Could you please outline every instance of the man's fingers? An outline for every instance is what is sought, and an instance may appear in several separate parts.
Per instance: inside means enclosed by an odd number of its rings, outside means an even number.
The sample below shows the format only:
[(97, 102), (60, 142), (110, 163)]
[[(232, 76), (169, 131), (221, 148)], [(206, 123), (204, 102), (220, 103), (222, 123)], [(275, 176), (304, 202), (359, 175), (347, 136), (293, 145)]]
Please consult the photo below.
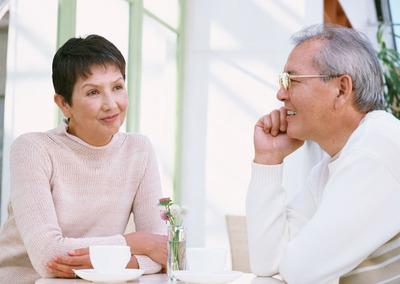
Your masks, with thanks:
[(286, 112), (283, 106), (282, 108), (274, 110), (270, 113), (266, 115), (265, 115), (259, 119), (255, 126), (256, 130), (258, 128), (262, 128), (265, 134), (270, 134), (273, 136), (277, 136), (280, 132), (284, 132), (288, 129), (287, 128)]
[(264, 132), (268, 134), (269, 133), (270, 133), (272, 125), (271, 117), (269, 114), (264, 116), (262, 121), (263, 125), (262, 125)]
[(284, 107), (283, 107), (279, 109), (280, 115), (280, 128), (279, 128), (281, 132), (286, 132), (287, 128), (287, 121), (286, 119), (287, 113)]
[(280, 126), (280, 112), (279, 110), (275, 110), (270, 113), (271, 125), (270, 132), (272, 136), (276, 136), (279, 134)]
[(255, 128), (261, 128), (265, 133), (269, 133), (269, 129), (271, 124), (269, 117), (269, 113), (268, 115), (265, 115), (258, 120), (255, 126)]

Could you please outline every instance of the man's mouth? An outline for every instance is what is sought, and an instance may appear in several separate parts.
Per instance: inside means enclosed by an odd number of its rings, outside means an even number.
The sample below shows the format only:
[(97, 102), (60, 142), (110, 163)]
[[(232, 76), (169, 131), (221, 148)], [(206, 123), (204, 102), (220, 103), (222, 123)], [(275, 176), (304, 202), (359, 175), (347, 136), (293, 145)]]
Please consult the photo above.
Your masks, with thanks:
[(292, 111), (287, 110), (289, 111), (287, 111), (287, 116), (292, 116), (296, 115), (296, 112)]

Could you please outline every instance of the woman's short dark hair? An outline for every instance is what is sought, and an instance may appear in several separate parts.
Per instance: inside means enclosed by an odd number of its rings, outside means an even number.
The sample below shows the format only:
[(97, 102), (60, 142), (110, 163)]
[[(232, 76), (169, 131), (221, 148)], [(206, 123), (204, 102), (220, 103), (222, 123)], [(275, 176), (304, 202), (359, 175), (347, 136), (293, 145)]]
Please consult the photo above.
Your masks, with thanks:
[(71, 38), (57, 51), (53, 59), (52, 70), (52, 77), (55, 93), (61, 95), (69, 105), (72, 105), (72, 94), (74, 86), (79, 76), (86, 78), (91, 74), (91, 67), (94, 65), (103, 65), (114, 64), (120, 71), (125, 80), (125, 71), (126, 63), (124, 57), (114, 44), (103, 37), (98, 35), (90, 35), (85, 38)]

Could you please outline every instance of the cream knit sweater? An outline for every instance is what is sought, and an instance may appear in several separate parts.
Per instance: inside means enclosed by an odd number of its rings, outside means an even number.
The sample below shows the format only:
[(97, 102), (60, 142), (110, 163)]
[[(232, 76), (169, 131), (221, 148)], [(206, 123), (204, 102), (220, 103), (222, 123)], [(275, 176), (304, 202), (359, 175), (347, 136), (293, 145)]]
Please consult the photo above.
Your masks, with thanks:
[(327, 155), (312, 170), (304, 188), (292, 201), (286, 204), (286, 192), (282, 185), (283, 169), (284, 165), (266, 165), (252, 164), (252, 176), (247, 197), (247, 221), (249, 241), (250, 261), (253, 273), (259, 276), (269, 276), (278, 273), (290, 284), (330, 283), (340, 278), (340, 283), (362, 284), (383, 283), (400, 283), (400, 167), (399, 163), (400, 151), (400, 121), (384, 111), (374, 111), (367, 114), (353, 133), (337, 157), (332, 158)]
[[(11, 196), (8, 208), (9, 215), (0, 235), (0, 275), (1, 283), (32, 283), (40, 277), (54, 277), (46, 271), (46, 263), (53, 255), (64, 254), (68, 251), (93, 245), (104, 245), (108, 244), (127, 245), (123, 235), (131, 212), (133, 212), (136, 231), (143, 231), (165, 235), (165, 225), (159, 216), (158, 200), (162, 195), (157, 164), (150, 142), (146, 137), (137, 134), (117, 133), (106, 146), (95, 147), (66, 132), (67, 126), (65, 122), (57, 128), (44, 133), (31, 133), (25, 134), (16, 139), (11, 148)], [(147, 273), (159, 272), (162, 266), (145, 256), (136, 256), (141, 269), (145, 269)]]

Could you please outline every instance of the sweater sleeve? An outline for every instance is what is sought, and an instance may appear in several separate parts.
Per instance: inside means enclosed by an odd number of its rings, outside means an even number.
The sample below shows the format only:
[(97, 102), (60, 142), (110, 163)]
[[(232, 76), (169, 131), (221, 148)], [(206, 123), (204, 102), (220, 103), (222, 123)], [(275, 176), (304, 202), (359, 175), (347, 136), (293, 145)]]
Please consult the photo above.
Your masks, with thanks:
[[(166, 227), (159, 214), (158, 200), (162, 197), (160, 178), (155, 153), (149, 140), (145, 138), (147, 140), (148, 154), (148, 159), (145, 161), (143, 177), (140, 183), (134, 200), (133, 209), (133, 214), (135, 223), (136, 231), (140, 231), (166, 235)], [(145, 274), (155, 273), (159, 272), (162, 268), (161, 264), (157, 263), (147, 256), (136, 256), (140, 268), (145, 270)]]
[[(286, 208), (286, 193), (282, 186), (283, 164), (269, 166), (252, 163), (252, 174), (247, 196), (246, 207), (250, 261), (252, 272), (258, 276), (271, 276), (279, 273), (279, 264), (293, 233), (298, 231), (308, 219), (300, 210), (294, 210), (290, 208)], [(312, 203), (310, 198), (306, 193), (301, 197), (294, 198), (301, 207), (307, 208), (307, 204)]]
[(326, 185), (317, 210), (310, 220), (290, 242), (287, 247), (280, 264), (280, 275), (289, 283), (326, 283), (343, 275), (352, 270), (372, 253), (396, 235), (400, 230), (400, 221), (397, 217), (400, 213), (400, 186), (399, 182), (389, 169), (376, 158), (360, 151), (356, 151), (344, 159), (338, 168), (334, 163), (329, 165), (330, 175)]
[(64, 237), (58, 222), (56, 209), (52, 198), (50, 181), (52, 174), (52, 164), (51, 160), (44, 150), (32, 139), (28, 135), (23, 135), (15, 140), (11, 148), (10, 156), (11, 188), (11, 204), (17, 226), (28, 254), (30, 260), (34, 268), (41, 277), (55, 277), (46, 271), (46, 262), (50, 260), (54, 255), (63, 254), (70, 250), (88, 247), (91, 245), (104, 245), (109, 244), (122, 245), (126, 245), (126, 241), (122, 235), (116, 235), (105, 237), (75, 238), (70, 238)]
[(400, 214), (400, 184), (387, 168), (374, 157), (362, 152), (356, 152), (341, 161), (340, 166), (323, 162), (314, 168), (308, 180), (306, 188), (288, 205), (284, 204), (284, 191), (277, 177), (281, 172), (280, 166), (264, 166), (254, 165), (247, 198), (247, 213), (251, 267), (255, 274), (267, 276), (278, 273), (289, 283), (330, 283), (353, 269), (373, 252), (388, 241), (400, 231), (400, 220), (394, 217)]

